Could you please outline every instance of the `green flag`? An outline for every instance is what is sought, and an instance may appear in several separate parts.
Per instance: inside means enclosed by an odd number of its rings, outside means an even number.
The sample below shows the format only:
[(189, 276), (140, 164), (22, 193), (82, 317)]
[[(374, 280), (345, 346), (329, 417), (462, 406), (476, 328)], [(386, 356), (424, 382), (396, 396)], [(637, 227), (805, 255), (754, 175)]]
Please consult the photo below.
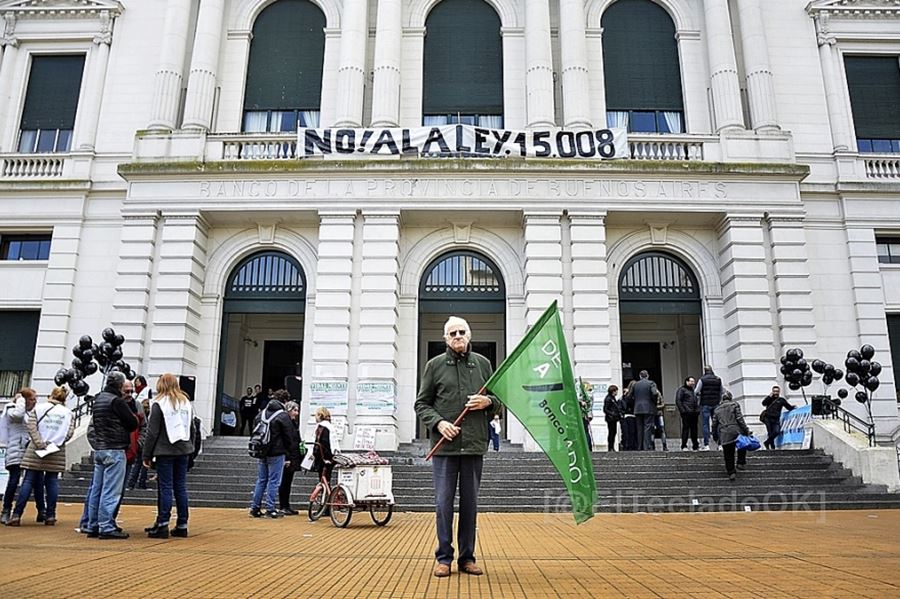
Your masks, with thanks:
[(556, 302), (554, 302), (529, 331), (513, 352), (501, 365), (485, 385), (486, 389), (500, 400), (523, 425), (547, 455), (563, 479), (569, 493), (576, 523), (580, 523), (592, 517), (597, 498), (597, 488), (572, 370)]

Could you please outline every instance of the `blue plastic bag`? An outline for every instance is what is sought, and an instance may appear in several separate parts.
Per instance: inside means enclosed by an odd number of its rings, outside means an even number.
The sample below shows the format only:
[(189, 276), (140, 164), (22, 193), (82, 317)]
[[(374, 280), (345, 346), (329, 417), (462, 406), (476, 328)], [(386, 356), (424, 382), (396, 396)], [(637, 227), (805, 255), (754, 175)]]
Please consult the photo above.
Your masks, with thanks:
[(752, 436), (741, 435), (737, 438), (736, 445), (736, 449), (739, 450), (754, 451), (759, 450), (761, 446), (759, 440)]

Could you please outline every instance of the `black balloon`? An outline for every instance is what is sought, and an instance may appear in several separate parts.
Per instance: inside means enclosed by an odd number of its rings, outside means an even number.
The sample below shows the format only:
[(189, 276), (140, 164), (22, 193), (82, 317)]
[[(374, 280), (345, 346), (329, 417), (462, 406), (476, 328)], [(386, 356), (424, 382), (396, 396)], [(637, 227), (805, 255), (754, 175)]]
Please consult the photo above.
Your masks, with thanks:
[(832, 374), (832, 377), (835, 370), (834, 364), (826, 363), (823, 367), (823, 371), (821, 372)]
[(842, 403), (842, 399), (838, 398), (837, 398), (832, 401), (832, 403), (836, 406), (840, 406)]
[(90, 349), (93, 343), (92, 338), (88, 335), (83, 335), (79, 340), (79, 344), (82, 349)]
[(860, 380), (858, 374), (854, 372), (849, 372), (845, 375), (845, 379), (847, 384), (854, 387), (858, 385)]
[(875, 349), (872, 345), (866, 344), (860, 348), (860, 353), (862, 357), (867, 360), (871, 360), (875, 353)]
[(836, 380), (841, 380), (844, 376), (844, 372), (840, 369), (833, 369), (833, 372), (832, 377)]
[(813, 375), (814, 374), (810, 371), (806, 371), (805, 373), (804, 371), (802, 378), (801, 383), (803, 386), (807, 386), (812, 383)]
[(96, 355), (96, 359), (100, 366), (105, 366), (108, 364), (109, 360), (107, 356), (101, 352)]
[(835, 381), (832, 377), (827, 374), (824, 374), (822, 378), (822, 382), (826, 385), (830, 385)]
[(879, 362), (873, 361), (871, 363), (869, 372), (871, 376), (877, 376), (882, 372), (882, 366)]
[(826, 364), (822, 360), (816, 359), (812, 361), (811, 366), (812, 370), (820, 374), (824, 373), (826, 369)]
[(133, 380), (135, 379), (137, 375), (135, 371), (131, 370), (130, 369), (126, 375), (126, 376), (128, 380)]
[(848, 390), (843, 388), (838, 390), (837, 394), (839, 398), (844, 399), (849, 395)]
[(852, 357), (848, 357), (845, 361), (845, 366), (849, 372), (859, 372), (860, 361), (858, 358)]
[(804, 371), (808, 369), (808, 364), (806, 360), (801, 358), (801, 359), (797, 360), (797, 367)]
[(100, 345), (100, 353), (105, 355), (109, 357), (114, 350), (114, 347), (112, 343), (109, 342), (105, 342)]
[(783, 375), (787, 375), (791, 370), (786, 365), (782, 365), (780, 368), (780, 373)]
[(90, 362), (84, 365), (84, 371), (85, 375), (92, 375), (98, 371), (98, 366), (96, 362)]
[(100, 349), (98, 344), (94, 343), (93, 345), (92, 343), (91, 349), (93, 353), (95, 356), (100, 353)]
[(90, 388), (88, 383), (83, 380), (79, 380), (74, 382), (71, 386), (72, 390), (76, 395), (80, 397), (86, 395), (89, 391)]
[(794, 381), (799, 382), (803, 375), (803, 371), (798, 368), (795, 368), (791, 373), (791, 380)]
[(72, 354), (76, 357), (81, 358), (83, 354), (83, 352), (82, 348), (78, 345), (75, 345), (72, 350)]
[(859, 391), (855, 394), (855, 398), (857, 402), (861, 403), (865, 403), (868, 399), (867, 393), (864, 391)]
[(125, 339), (125, 337), (124, 336), (120, 334), (116, 334), (113, 342), (116, 346), (120, 346), (124, 343)]
[(116, 333), (115, 333), (114, 329), (107, 327), (102, 332), (102, 337), (105, 341), (110, 343), (114, 342)]
[(81, 359), (80, 359), (76, 357), (71, 362), (71, 367), (80, 370), (84, 370), (84, 364)]
[(859, 351), (855, 350), (850, 350), (847, 357), (849, 358), (853, 358), (857, 360), (863, 359), (862, 358), (862, 356)]
[(94, 352), (90, 349), (86, 349), (82, 351), (82, 357), (81, 355), (82, 360), (85, 364), (93, 360), (94, 358)]
[(878, 378), (874, 376), (870, 376), (865, 383), (865, 387), (870, 391), (874, 393), (880, 386), (880, 382)]
[(858, 371), (861, 373), (868, 373), (871, 367), (871, 363), (868, 359), (864, 359), (859, 361), (859, 366)]
[(782, 356), (780, 359), (780, 363), (783, 365), (784, 365), (788, 362), (788, 358), (786, 356)]
[(803, 353), (801, 349), (797, 348), (794, 348), (787, 350), (786, 355), (788, 359), (795, 362), (803, 357)]
[(117, 347), (111, 352), (110, 356), (111, 360), (117, 361), (122, 359), (123, 353), (121, 349), (122, 348)]
[(788, 386), (790, 390), (795, 391), (799, 390), (802, 386), (798, 383), (792, 381), (790, 382), (789, 382)]
[(83, 376), (80, 370), (73, 368), (68, 368), (66, 374), (66, 378), (67, 382), (72, 383), (82, 379)]
[(61, 369), (57, 371), (54, 377), (54, 382), (56, 386), (62, 385), (66, 382), (66, 378), (67, 370), (65, 369)]

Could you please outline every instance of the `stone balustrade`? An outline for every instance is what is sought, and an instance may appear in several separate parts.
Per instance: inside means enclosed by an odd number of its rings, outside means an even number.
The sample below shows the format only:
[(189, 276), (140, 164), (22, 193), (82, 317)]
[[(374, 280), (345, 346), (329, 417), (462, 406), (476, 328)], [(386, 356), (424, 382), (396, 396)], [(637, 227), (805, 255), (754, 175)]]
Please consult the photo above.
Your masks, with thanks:
[(0, 157), (0, 178), (9, 179), (21, 179), (54, 178), (63, 176), (68, 156), (63, 154), (8, 154)]

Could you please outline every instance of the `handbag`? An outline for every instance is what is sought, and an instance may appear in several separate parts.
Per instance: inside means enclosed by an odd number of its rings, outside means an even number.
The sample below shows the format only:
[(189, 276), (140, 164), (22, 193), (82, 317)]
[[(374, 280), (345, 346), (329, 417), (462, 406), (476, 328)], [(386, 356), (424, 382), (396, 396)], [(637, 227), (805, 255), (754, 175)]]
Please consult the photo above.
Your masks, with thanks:
[(761, 446), (759, 440), (753, 436), (741, 435), (737, 438), (736, 445), (736, 449), (739, 450), (754, 451), (759, 450)]
[(767, 410), (766, 409), (762, 409), (764, 410), (760, 413), (759, 419), (761, 423), (765, 424), (766, 422), (766, 414)]

